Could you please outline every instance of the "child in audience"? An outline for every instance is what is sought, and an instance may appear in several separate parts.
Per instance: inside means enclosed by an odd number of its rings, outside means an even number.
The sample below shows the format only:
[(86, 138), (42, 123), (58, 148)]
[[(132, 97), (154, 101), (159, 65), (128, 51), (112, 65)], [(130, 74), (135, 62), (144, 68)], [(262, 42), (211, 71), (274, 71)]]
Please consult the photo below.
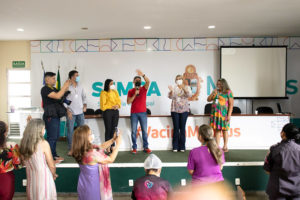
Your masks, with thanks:
[(23, 137), (21, 141), (20, 150), (21, 158), (23, 163), (26, 167), (27, 183), (27, 188), (26, 188), (28, 200), (43, 200), (47, 199), (52, 200), (57, 199), (56, 187), (54, 181), (58, 177), (56, 173), (56, 169), (55, 165), (48, 142), (44, 139), (45, 131), (45, 125), (43, 119), (31, 119), (28, 123), (24, 131)]
[[(110, 179), (109, 169), (107, 165), (109, 163), (113, 163), (118, 153), (119, 147), (121, 143), (121, 133), (117, 137), (115, 133), (113, 138), (107, 141), (101, 145), (93, 145), (94, 136), (90, 129), (87, 125), (79, 126), (74, 132), (73, 137), (72, 147), (71, 151), (72, 155), (79, 164), (80, 168), (80, 172), (77, 189), (78, 193), (79, 200), (112, 200), (112, 190), (111, 186)], [(109, 156), (104, 153), (104, 149), (109, 148), (115, 141), (116, 143), (115, 147), (112, 148), (112, 152)]]
[(224, 181), (221, 170), (222, 170), (222, 166), (225, 162), (224, 155), (222, 151), (218, 146), (214, 138), (213, 129), (209, 126), (205, 124), (199, 127), (198, 136), (198, 140), (201, 142), (202, 146), (195, 148), (191, 151), (189, 155), (187, 168), (189, 173), (192, 177), (192, 183), (201, 183), (199, 184), (207, 183), (211, 183), (215, 182)]
[(21, 164), (19, 156), (19, 146), (16, 144), (9, 142), (7, 142), (8, 128), (7, 124), (2, 121), (0, 121), (0, 184), (1, 182), (0, 191), (0, 199), (3, 200), (11, 200), (13, 197), (15, 190), (15, 178), (13, 170), (21, 168)]
[(133, 200), (167, 200), (169, 195), (172, 190), (171, 186), (170, 186), (169, 182), (161, 178), (160, 177), (162, 166), (162, 162), (156, 155), (152, 154), (145, 159), (144, 166), (146, 174), (146, 175), (140, 178), (135, 181), (132, 193), (132, 196), (131, 196)]

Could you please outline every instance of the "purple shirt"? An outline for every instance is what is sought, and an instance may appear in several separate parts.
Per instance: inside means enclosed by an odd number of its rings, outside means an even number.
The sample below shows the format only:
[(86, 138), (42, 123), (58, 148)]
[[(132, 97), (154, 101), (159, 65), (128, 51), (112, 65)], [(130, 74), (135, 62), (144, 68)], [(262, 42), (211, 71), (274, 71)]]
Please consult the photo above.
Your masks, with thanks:
[[(222, 175), (221, 169), (211, 153), (208, 151), (208, 147), (206, 146), (202, 146), (200, 147), (194, 148), (190, 153), (189, 155), (187, 168), (189, 169), (187, 170), (194, 170), (194, 172), (192, 176), (192, 182), (203, 183), (209, 183), (223, 181), (224, 179)], [(222, 157), (223, 163), (225, 163), (224, 153), (223, 152)]]

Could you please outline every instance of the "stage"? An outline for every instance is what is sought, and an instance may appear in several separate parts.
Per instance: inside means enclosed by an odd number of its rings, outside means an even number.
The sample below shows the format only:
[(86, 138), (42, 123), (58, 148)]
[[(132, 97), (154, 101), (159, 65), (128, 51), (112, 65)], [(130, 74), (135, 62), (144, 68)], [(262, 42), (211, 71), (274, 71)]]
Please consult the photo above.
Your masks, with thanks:
[[(226, 162), (223, 169), (223, 175), (226, 180), (233, 185), (235, 184), (235, 179), (239, 177), (243, 189), (247, 191), (260, 191), (264, 190), (268, 179), (268, 175), (266, 175), (262, 168), (263, 163), (267, 150), (231, 150), (227, 153), (225, 153)], [(120, 151), (114, 163), (109, 165), (110, 166), (112, 187), (114, 193), (129, 192), (133, 189), (129, 184), (130, 179), (134, 180), (144, 175), (143, 162), (148, 155), (140, 150), (135, 156), (128, 151)], [(191, 178), (186, 168), (189, 151), (184, 153), (180, 152), (175, 153), (169, 150), (167, 151), (152, 151), (163, 161), (163, 168), (161, 176), (169, 181), (173, 187), (179, 187), (184, 182), (189, 182)], [(65, 161), (57, 165), (57, 173), (60, 177), (56, 180), (57, 192), (76, 192), (79, 170), (79, 166), (72, 157), (67, 156), (67, 145), (66, 141), (59, 141), (57, 144), (57, 151), (59, 155), (65, 158)], [(16, 177), (16, 192), (25, 192), (26, 188), (22, 185), (23, 181), (26, 177), (25, 169), (15, 171)]]

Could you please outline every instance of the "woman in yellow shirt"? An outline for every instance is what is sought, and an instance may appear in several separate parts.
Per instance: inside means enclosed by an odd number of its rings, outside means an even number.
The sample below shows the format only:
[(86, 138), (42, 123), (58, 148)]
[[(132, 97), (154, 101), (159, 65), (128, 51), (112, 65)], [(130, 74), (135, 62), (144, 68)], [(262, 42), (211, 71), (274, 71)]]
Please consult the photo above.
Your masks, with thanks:
[[(107, 141), (114, 137), (113, 136), (115, 131), (115, 129), (118, 125), (119, 115), (119, 110), (121, 106), (121, 102), (120, 97), (117, 90), (116, 89), (114, 83), (112, 79), (106, 79), (104, 86), (104, 90), (101, 91), (100, 98), (100, 109), (101, 109), (103, 114), (102, 114), (104, 122), (105, 128), (105, 141)], [(108, 149), (109, 153), (111, 149)]]

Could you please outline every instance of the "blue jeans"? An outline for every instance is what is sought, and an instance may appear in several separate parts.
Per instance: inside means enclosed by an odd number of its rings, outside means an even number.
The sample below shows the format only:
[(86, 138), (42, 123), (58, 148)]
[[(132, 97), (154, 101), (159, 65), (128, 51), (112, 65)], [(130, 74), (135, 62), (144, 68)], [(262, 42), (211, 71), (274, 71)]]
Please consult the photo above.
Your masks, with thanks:
[(137, 126), (139, 121), (142, 130), (143, 146), (144, 149), (148, 148), (147, 133), (147, 113), (145, 112), (141, 112), (143, 113), (131, 113), (130, 120), (131, 118), (131, 125), (132, 131), (131, 136), (133, 145), (132, 146), (133, 149), (137, 149), (136, 139), (137, 131)]
[(180, 113), (175, 112), (171, 112), (172, 119), (174, 128), (172, 144), (173, 144), (173, 150), (185, 150), (185, 144), (186, 138), (185, 131), (186, 123), (188, 116), (189, 113), (188, 112)]
[(76, 115), (72, 115), (72, 120), (71, 120), (67, 117), (66, 116), (67, 120), (67, 134), (68, 146), (68, 150), (71, 150), (72, 142), (73, 133), (74, 129), (74, 124), (76, 121), (77, 126), (81, 126), (84, 125), (84, 114), (82, 113), (83, 114)]
[(46, 118), (45, 121), (45, 128), (47, 132), (47, 140), (50, 146), (51, 151), (53, 158), (58, 156), (56, 150), (56, 143), (59, 137), (60, 133), (60, 118)]

